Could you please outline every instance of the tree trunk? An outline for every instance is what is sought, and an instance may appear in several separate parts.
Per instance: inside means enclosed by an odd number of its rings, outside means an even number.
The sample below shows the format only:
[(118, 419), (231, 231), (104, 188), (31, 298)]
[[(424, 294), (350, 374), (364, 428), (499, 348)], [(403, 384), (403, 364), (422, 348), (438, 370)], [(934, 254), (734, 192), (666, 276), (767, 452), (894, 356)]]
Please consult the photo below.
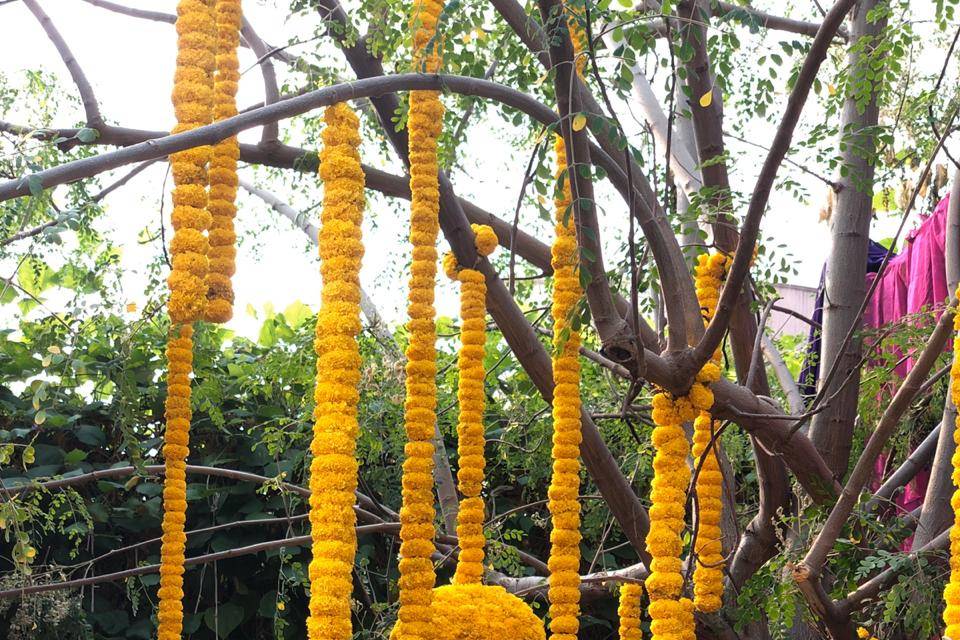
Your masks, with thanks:
[[(810, 437), (838, 479), (844, 476), (848, 465), (858, 401), (860, 374), (857, 366), (861, 358), (862, 342), (856, 334), (844, 349), (843, 344), (850, 330), (859, 331), (862, 318), (857, 314), (865, 296), (866, 263), (871, 219), (874, 167), (870, 160), (875, 150), (875, 133), (879, 112), (876, 92), (861, 110), (853, 96), (847, 97), (843, 110), (841, 134), (842, 162), (847, 174), (839, 179), (841, 189), (837, 197), (837, 206), (830, 221), (831, 247), (827, 261), (821, 357), (821, 385), (836, 361), (838, 369), (821, 392), (824, 398), (833, 397), (826, 409), (812, 418)], [(865, 39), (866, 49), (872, 49), (886, 25), (885, 17), (873, 23), (868, 22), (868, 15), (881, 0), (861, 0), (852, 12), (851, 50), (848, 56), (852, 77), (857, 78), (868, 71), (869, 57), (862, 54)]]

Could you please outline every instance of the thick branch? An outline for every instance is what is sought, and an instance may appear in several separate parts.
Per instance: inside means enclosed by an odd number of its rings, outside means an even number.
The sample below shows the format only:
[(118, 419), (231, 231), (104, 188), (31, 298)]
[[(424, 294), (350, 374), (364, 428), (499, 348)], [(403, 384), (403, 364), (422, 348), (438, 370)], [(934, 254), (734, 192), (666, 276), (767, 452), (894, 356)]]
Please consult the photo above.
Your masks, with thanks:
[(92, 128), (99, 128), (104, 122), (93, 89), (81, 67), (67, 44), (49, 17), (40, 6), (37, 0), (23, 0), (24, 3), (37, 19), (46, 34), (56, 48), (76, 85), (84, 108), (87, 125)]
[(856, 0), (838, 0), (826, 15), (798, 74), (772, 144), (756, 181), (740, 234), (736, 252), (725, 286), (719, 300), (716, 314), (694, 351), (692, 370), (698, 370), (712, 355), (721, 342), (737, 299), (748, 274), (761, 222), (778, 169), (790, 146), (794, 132), (814, 81), (821, 65), (825, 59), (831, 41)]
[[(635, 215), (648, 242), (663, 283), (663, 289), (669, 293), (665, 299), (672, 343), (681, 347), (686, 345), (689, 336), (699, 336), (703, 329), (692, 281), (669, 221), (652, 188), (638, 165), (631, 160), (630, 172), (633, 177), (632, 193), (619, 143), (610, 127), (596, 126), (599, 122), (605, 122), (607, 117), (587, 87), (577, 78), (573, 78), (585, 112), (600, 118), (596, 123), (588, 117), (588, 124), (606, 158), (599, 157), (596, 149), (591, 147), (591, 158), (605, 168), (611, 181), (628, 203), (630, 209)], [(550, 69), (547, 38), (540, 25), (526, 14), (522, 6), (515, 0), (490, 0), (493, 6), (545, 68)], [(642, 322), (643, 342), (647, 345), (657, 344), (648, 335)], [(612, 163), (615, 169), (607, 167)]]
[(566, 149), (567, 163), (566, 172), (562, 178), (570, 190), (580, 258), (580, 268), (586, 279), (585, 292), (601, 343), (604, 355), (623, 365), (637, 377), (643, 372), (643, 344), (638, 344), (634, 334), (616, 307), (604, 265), (602, 249), (602, 239), (593, 188), (589, 175), (581, 171), (580, 167), (588, 168), (590, 164), (589, 140), (585, 130), (574, 131), (571, 118), (582, 110), (580, 98), (573, 81), (577, 77), (574, 51), (561, 4), (555, 0), (538, 0), (544, 22), (556, 25), (556, 36), (551, 38), (549, 50), (560, 119), (560, 129)]
[[(244, 39), (256, 56), (260, 68), (264, 86), (264, 105), (268, 105), (279, 101), (280, 97), (276, 75), (271, 58), (271, 50), (260, 37), (246, 18), (244, 16), (241, 33)], [(279, 124), (275, 121), (266, 124), (263, 128), (260, 143), (266, 145), (278, 142), (279, 136)]]

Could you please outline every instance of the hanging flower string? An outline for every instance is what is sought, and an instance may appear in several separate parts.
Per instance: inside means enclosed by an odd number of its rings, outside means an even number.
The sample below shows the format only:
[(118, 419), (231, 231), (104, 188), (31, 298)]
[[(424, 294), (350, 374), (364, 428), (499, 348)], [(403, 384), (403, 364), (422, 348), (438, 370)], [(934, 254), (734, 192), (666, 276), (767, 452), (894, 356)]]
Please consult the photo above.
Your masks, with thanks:
[[(483, 364), (486, 335), (485, 310), (486, 284), (484, 275), (478, 270), (458, 267), (452, 253), (444, 257), (445, 272), (450, 278), (460, 282), (461, 346), (458, 356), (459, 376), (457, 394), (460, 410), (457, 424), (459, 469), (457, 475), (458, 487), (463, 498), (460, 504), (457, 521), (457, 534), (460, 550), (453, 583), (459, 585), (482, 583), (485, 539), (483, 529), (485, 510), (481, 494), (485, 465), (484, 451), (485, 437), (483, 418), (485, 407), (484, 379), (485, 373)], [(477, 238), (478, 253), (488, 256), (497, 246), (497, 237), (488, 225), (471, 225)]]
[[(694, 579), (694, 603), (697, 610), (709, 613), (718, 611), (722, 605), (723, 583), (723, 562), (720, 525), (722, 510), (722, 478), (715, 444), (710, 446), (715, 424), (709, 410), (713, 403), (713, 393), (706, 385), (697, 382), (691, 390), (691, 399), (700, 411), (694, 422), (693, 443), (694, 468), (699, 468), (696, 484), (697, 526)], [(713, 318), (729, 262), (728, 257), (720, 253), (699, 255), (695, 272), (696, 291), (705, 325)], [(700, 372), (705, 381), (719, 376), (720, 350), (713, 355), (712, 362), (715, 366)]]
[[(235, 204), (238, 182), (236, 169), (240, 146), (235, 135), (213, 146), (209, 172), (210, 189), (207, 208), (212, 217), (209, 232), (209, 270), (206, 276), (207, 286), (207, 299), (204, 318), (211, 322), (222, 323), (231, 319), (234, 296), (231, 279), (235, 271), (236, 237), (234, 230)], [(216, 0), (214, 10), (217, 38), (216, 73), (214, 77), (214, 120), (222, 120), (237, 115), (236, 96), (240, 74), (237, 53), (242, 13), (240, 0)]]
[(579, 624), (579, 568), (580, 560), (579, 449), (581, 444), (579, 333), (572, 323), (572, 316), (582, 294), (576, 268), (578, 256), (576, 235), (567, 170), (567, 159), (563, 138), (557, 135), (555, 146), (557, 161), (557, 176), (563, 183), (555, 200), (555, 238), (552, 248), (552, 266), (555, 273), (551, 313), (553, 324), (553, 354), (552, 359), (554, 383), (553, 414), (552, 474), (548, 495), (548, 504), (553, 526), (550, 536), (551, 548), (548, 564), (549, 570), (550, 627), (553, 639), (562, 640), (576, 640)]
[(352, 636), (350, 600), (356, 545), (354, 504), (358, 469), (355, 453), (358, 432), (357, 403), (361, 361), (357, 339), (360, 328), (360, 291), (359, 274), (363, 252), (361, 228), (364, 205), (364, 178), (358, 150), (360, 141), (358, 116), (345, 104), (339, 103), (326, 108), (324, 115), (323, 148), (320, 153), (320, 173), (324, 186), (319, 242), (322, 282), (322, 301), (316, 324), (315, 349), (317, 355), (312, 459), (310, 469), (310, 515), (313, 558), (309, 566), (310, 597), (307, 627), (309, 640), (349, 640)]
[(651, 572), (645, 582), (650, 602), (651, 631), (654, 640), (684, 638), (693, 632), (693, 603), (689, 599), (680, 597), (683, 585), (681, 555), (683, 543), (681, 537), (684, 527), (686, 491), (690, 478), (690, 472), (687, 463), (690, 447), (681, 425), (697, 416), (697, 410), (688, 397), (675, 397), (665, 391), (654, 395), (652, 417), (656, 426), (652, 433), (652, 442), (656, 451), (653, 463), (654, 473), (651, 492), (650, 527), (646, 541), (651, 558)]
[[(206, 277), (208, 269), (208, 242), (205, 232), (210, 224), (210, 215), (207, 211), (207, 164), (210, 158), (210, 147), (203, 146), (171, 154), (171, 165), (175, 186), (171, 196), (174, 207), (171, 215), (174, 235), (171, 241), (172, 269), (168, 279), (169, 290), (168, 313), (173, 323), (186, 324), (202, 317), (207, 295)], [(216, 46), (213, 16), (206, 2), (199, 0), (180, 0), (177, 10), (178, 51), (172, 99), (178, 123), (172, 131), (178, 133), (211, 123), (213, 102), (212, 79)]]
[[(439, 199), (437, 141), (442, 129), (443, 108), (437, 91), (412, 91), (408, 119), (411, 202), (410, 236), (412, 255), (408, 311), (409, 344), (407, 348), (405, 417), (406, 443), (402, 477), (401, 540), (399, 568), (399, 605), (397, 632), (401, 640), (423, 640), (432, 637), (431, 600), (435, 577), (431, 556), (434, 551), (434, 516), (432, 480), (434, 446), (432, 442), (436, 418), (436, 334), (434, 300), (437, 256), (436, 245), (439, 228)], [(414, 35), (414, 60), (416, 67), (432, 72), (439, 68), (438, 49), (433, 41), (442, 5), (438, 0), (415, 0), (410, 22)]]
[[(170, 246), (172, 268), (168, 280), (169, 291), (168, 314), (172, 325), (166, 351), (168, 363), (167, 392), (165, 407), (163, 515), (158, 613), (158, 640), (180, 640), (183, 623), (183, 580), (185, 553), (186, 473), (191, 415), (192, 323), (202, 317), (205, 304), (208, 242), (205, 233), (211, 219), (206, 209), (208, 147), (199, 147), (172, 154), (170, 159), (174, 180), (172, 222), (174, 233)], [(209, 6), (200, 0), (180, 0), (177, 9), (178, 49), (172, 99), (178, 123), (174, 129), (175, 134), (211, 123), (213, 102), (212, 73), (215, 62), (215, 22)]]
[[(944, 590), (945, 609), (942, 617), (946, 626), (944, 637), (953, 638), (960, 638), (960, 449), (952, 457), (953, 469), (952, 480), (956, 488), (951, 501), (956, 519), (950, 531), (950, 578)], [(954, 341), (954, 352), (950, 375), (950, 389), (951, 399), (955, 406), (960, 407), (960, 313), (954, 316), (954, 328), (958, 333)], [(960, 445), (960, 414), (955, 418), (954, 433), (954, 441)], [(956, 294), (960, 297), (960, 287)]]
[(642, 586), (634, 583), (624, 583), (621, 587), (618, 611), (619, 621), (619, 640), (641, 640), (643, 635), (640, 625), (640, 601), (642, 594)]

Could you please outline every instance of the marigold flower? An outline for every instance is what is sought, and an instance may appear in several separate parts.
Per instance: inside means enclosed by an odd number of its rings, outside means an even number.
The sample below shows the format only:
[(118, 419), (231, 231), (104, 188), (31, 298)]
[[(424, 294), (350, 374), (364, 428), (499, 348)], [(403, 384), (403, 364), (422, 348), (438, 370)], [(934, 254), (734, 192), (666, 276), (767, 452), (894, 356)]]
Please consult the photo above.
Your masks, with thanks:
[(313, 438), (311, 443), (310, 488), (310, 516), (313, 557), (308, 570), (311, 586), (307, 627), (309, 640), (349, 640), (352, 636), (350, 600), (356, 544), (354, 503), (357, 483), (356, 439), (358, 434), (357, 410), (360, 357), (356, 338), (360, 328), (360, 291), (359, 274), (363, 252), (361, 227), (364, 205), (364, 174), (360, 168), (359, 143), (359, 118), (346, 104), (338, 103), (327, 108), (324, 113), (323, 147), (320, 153), (320, 173), (324, 186), (319, 245), (322, 278), (321, 307), (317, 317), (315, 347), (317, 357)]
[[(168, 369), (163, 455), (165, 471), (164, 480), (160, 583), (158, 591), (158, 640), (180, 640), (183, 622), (182, 591), (185, 555), (186, 459), (189, 452), (189, 428), (192, 415), (190, 402), (191, 392), (189, 375), (193, 364), (192, 323), (203, 315), (207, 291), (206, 282), (208, 242), (204, 233), (209, 225), (209, 216), (205, 210), (209, 148), (196, 148), (170, 155), (174, 180), (172, 220), (174, 231), (170, 246), (172, 268), (168, 278), (169, 296), (167, 310), (172, 325), (166, 350)], [(178, 122), (174, 131), (184, 131), (208, 124), (212, 117), (213, 100), (212, 63), (216, 48), (214, 16), (209, 5), (199, 0), (180, 0), (177, 9), (178, 52), (172, 99)]]
[[(946, 627), (943, 637), (960, 638), (960, 525), (960, 480), (960, 455), (955, 454), (952, 459), (953, 469), (953, 481), (956, 488), (951, 501), (955, 516), (954, 524), (950, 533), (950, 578), (944, 590), (945, 609), (942, 616)], [(954, 358), (950, 373), (950, 393), (955, 404), (960, 405), (960, 334), (954, 341)], [(960, 443), (960, 414), (955, 420), (954, 441)], [(954, 329), (960, 333), (960, 313), (954, 317)], [(959, 287), (956, 295), (960, 295)]]
[[(571, 199), (569, 183), (564, 180), (564, 187), (555, 200), (555, 240), (552, 253), (554, 276), (553, 304), (551, 310), (553, 325), (553, 361), (554, 383), (553, 416), (554, 430), (552, 454), (553, 466), (548, 505), (553, 522), (551, 537), (549, 598), (552, 636), (558, 640), (575, 640), (578, 632), (579, 598), (580, 518), (579, 511), (579, 447), (581, 439), (579, 346), (580, 333), (571, 326), (571, 316), (581, 296), (581, 288), (577, 274), (576, 233), (573, 217), (569, 213)], [(558, 135), (554, 143), (557, 162), (556, 176), (559, 180), (567, 171), (567, 160), (563, 139)]]
[[(398, 628), (397, 635), (402, 640), (425, 640), (433, 635), (431, 604), (435, 577), (431, 556), (433, 552), (434, 518), (432, 483), (433, 453), (432, 439), (436, 421), (436, 331), (433, 301), (437, 266), (436, 244), (439, 228), (439, 198), (437, 140), (442, 130), (443, 108), (437, 91), (411, 91), (408, 117), (411, 205), (410, 239), (412, 252), (408, 313), (409, 345), (407, 349), (405, 417), (404, 424), (408, 441), (405, 450), (402, 479), (401, 532)], [(414, 0), (410, 20), (414, 44), (414, 64), (434, 73), (440, 65), (439, 46), (436, 29), (443, 6), (439, 0)]]
[[(209, 269), (206, 275), (207, 299), (203, 317), (210, 322), (224, 323), (231, 318), (234, 296), (231, 278), (235, 272), (235, 244), (234, 219), (236, 212), (235, 202), (238, 183), (236, 169), (240, 146), (235, 135), (212, 146), (209, 173), (210, 188), (207, 209), (211, 215), (209, 238)], [(215, 62), (216, 66), (213, 85), (213, 111), (216, 121), (237, 115), (236, 96), (240, 75), (237, 53), (242, 15), (240, 0), (216, 0), (214, 7), (217, 41)]]

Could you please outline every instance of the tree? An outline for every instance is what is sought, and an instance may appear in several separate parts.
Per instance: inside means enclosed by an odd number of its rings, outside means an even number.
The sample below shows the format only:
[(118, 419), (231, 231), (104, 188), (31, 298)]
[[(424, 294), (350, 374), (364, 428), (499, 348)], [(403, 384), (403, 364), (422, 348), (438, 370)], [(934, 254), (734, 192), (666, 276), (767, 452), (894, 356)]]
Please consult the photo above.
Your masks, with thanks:
[[(811, 6), (799, 19), (725, 2), (570, 3), (587, 38), (583, 80), (569, 71), (576, 55), (557, 1), (447, 4), (443, 15), (444, 73), (410, 73), (405, 4), (389, 1), (343, 5), (336, 0), (295, 0), (274, 10), (316, 27), (317, 52), (267, 45), (247, 20), (242, 33), (263, 78), (265, 101), (221, 122), (175, 135), (112, 124), (68, 43), (38, 0), (0, 10), (30, 10), (62, 58), (78, 94), (65, 99), (48, 75), (32, 70), (25, 87), (3, 79), (0, 108), (26, 122), (2, 121), (0, 264), (11, 271), (0, 298), (13, 315), (0, 350), (4, 497), (0, 523), (7, 536), (6, 621), (11, 638), (33, 619), (51, 636), (150, 637), (160, 503), (156, 461), (163, 396), (165, 236), (146, 237), (154, 257), (148, 279), (149, 304), (138, 314), (121, 296), (118, 251), (96, 224), (112, 215), (102, 201), (166, 155), (262, 126), (260, 142), (241, 145), (241, 160), (250, 167), (244, 189), (316, 239), (316, 226), (273, 191), (289, 190), (291, 199), (314, 201), (318, 108), (347, 100), (364, 107), (366, 188), (392, 199), (410, 198), (406, 176), (379, 168), (381, 156), (407, 163), (406, 94), (413, 89), (443, 90), (447, 101), (440, 220), (443, 236), (460, 264), (476, 265), (487, 277), (489, 316), (487, 457), (496, 461), (487, 481), (491, 567), (487, 580), (535, 602), (543, 602), (549, 529), (545, 508), (553, 382), (542, 312), (551, 273), (548, 231), (531, 213), (556, 187), (543, 141), (559, 133), (577, 158), (568, 175), (581, 246), (583, 361), (584, 558), (585, 638), (612, 636), (618, 587), (647, 575), (651, 461), (649, 398), (656, 387), (682, 396), (717, 348), (723, 348), (730, 373), (712, 386), (725, 481), (723, 543), (727, 572), (724, 609), (697, 619), (700, 638), (854, 636), (860, 625), (881, 636), (929, 637), (938, 631), (949, 509), (952, 410), (943, 381), (955, 301), (873, 335), (861, 325), (871, 290), (863, 285), (871, 219), (885, 214), (901, 224), (888, 244), (895, 247), (911, 211), (936, 203), (946, 180), (930, 174), (949, 149), (956, 109), (954, 1), (920, 9), (904, 1), (838, 0), (827, 12)], [(302, 637), (305, 597), (304, 479), (312, 381), (310, 310), (297, 304), (265, 317), (256, 342), (210, 326), (198, 334), (190, 519), (187, 629), (199, 637)], [(393, 625), (399, 470), (402, 446), (402, 331), (392, 332), (368, 299), (363, 368), (360, 511), (355, 626), (366, 637), (383, 637)], [(822, 182), (833, 193), (819, 393), (804, 407), (797, 402), (796, 359), (765, 335), (776, 284), (790, 272), (786, 256), (760, 234), (776, 192), (809, 204), (809, 182)], [(528, 159), (513, 216), (497, 216), (482, 199), (460, 197), (477, 138), (494, 122)], [(452, 343), (442, 355), (437, 490), (442, 519), (440, 571), (448, 571), (457, 547), (450, 516), (458, 501), (452, 478), (455, 400)], [(704, 328), (691, 274), (691, 257), (708, 248), (733, 257), (715, 316)], [(918, 514), (894, 514), (885, 504), (932, 457), (931, 495)], [(132, 25), (175, 22), (174, 14), (85, 0), (92, 8), (125, 15)], [(506, 249), (490, 261), (476, 255), (471, 222), (492, 225)], [(947, 215), (948, 280), (956, 289), (959, 193)], [(888, 453), (896, 468), (878, 490), (871, 487), (876, 461)], [(908, 457), (914, 433), (924, 436), (942, 421), (941, 433)], [(79, 122), (65, 127), (66, 101), (83, 111)], [(914, 365), (902, 381), (891, 370), (907, 355)], [(634, 127), (623, 115), (636, 106), (644, 123)], [(921, 544), (902, 552), (914, 529)], [(904, 203), (891, 202), (900, 182)], [(54, 309), (51, 294), (68, 300)]]

